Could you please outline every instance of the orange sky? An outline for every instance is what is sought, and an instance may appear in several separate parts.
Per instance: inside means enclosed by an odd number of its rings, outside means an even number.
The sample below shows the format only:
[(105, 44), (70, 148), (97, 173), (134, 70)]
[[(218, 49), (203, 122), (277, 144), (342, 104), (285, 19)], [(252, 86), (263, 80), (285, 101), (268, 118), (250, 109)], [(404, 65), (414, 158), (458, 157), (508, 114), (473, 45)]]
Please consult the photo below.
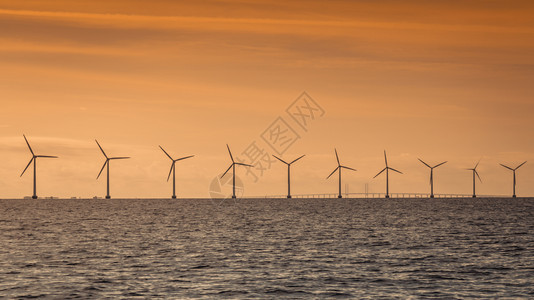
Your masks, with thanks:
[[(104, 160), (94, 141), (96, 137), (111, 156), (132, 156), (132, 160), (112, 162), (112, 197), (169, 197), (172, 186), (165, 181), (170, 163), (157, 146), (161, 143), (173, 156), (197, 155), (177, 165), (177, 193), (183, 197), (207, 197), (210, 180), (229, 166), (226, 142), (238, 157), (278, 117), (288, 118), (285, 109), (305, 90), (326, 112), (310, 124), (307, 132), (295, 127), (301, 137), (283, 156), (289, 160), (303, 154), (308, 155), (293, 168), (293, 194), (337, 192), (337, 178), (325, 179), (335, 166), (334, 147), (338, 149), (343, 163), (359, 170), (343, 175), (352, 192), (362, 192), (366, 182), (374, 192), (384, 191), (384, 178), (370, 179), (383, 168), (382, 150), (387, 148), (391, 165), (406, 175), (391, 175), (391, 192), (428, 192), (428, 170), (416, 160), (418, 156), (434, 165), (446, 159), (450, 162), (436, 171), (436, 193), (471, 193), (471, 174), (463, 168), (470, 168), (482, 157), (479, 171), (483, 181), (478, 190), (483, 194), (510, 194), (512, 173), (497, 164), (501, 162), (513, 165), (530, 160), (518, 173), (518, 195), (534, 195), (534, 150), (532, 114), (534, 110), (534, 2), (528, 1), (294, 1), (276, 4), (271, 1), (205, 1), (201, 4), (188, 1), (0, 1), (0, 154), (4, 159), (0, 173), (0, 198), (31, 195), (31, 173), (18, 177), (31, 157), (22, 137), (25, 132), (37, 153), (61, 156), (57, 159), (38, 162), (39, 196), (105, 196), (105, 178), (94, 180)], [(239, 168), (238, 173), (245, 183), (245, 195), (285, 194), (285, 167), (275, 162), (256, 183)]]

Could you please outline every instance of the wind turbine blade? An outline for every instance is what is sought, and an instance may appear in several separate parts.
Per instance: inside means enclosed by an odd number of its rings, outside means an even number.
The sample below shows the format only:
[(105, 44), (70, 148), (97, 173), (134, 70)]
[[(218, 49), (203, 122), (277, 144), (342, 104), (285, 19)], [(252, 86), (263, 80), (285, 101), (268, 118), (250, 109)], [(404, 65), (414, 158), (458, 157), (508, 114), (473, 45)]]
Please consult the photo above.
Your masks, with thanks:
[(174, 162), (183, 160), (194, 157), (194, 155), (190, 155), (190, 156), (183, 157), (175, 160), (176, 161)]
[(227, 172), (231, 169), (234, 164), (232, 163), (228, 168), (223, 174), (221, 177), (222, 178), (225, 176)]
[(103, 165), (96, 179), (97, 179), (99, 178), (107, 163), (109, 163), (109, 159), (107, 159)]
[(172, 160), (174, 159), (161, 147), (163, 146), (158, 145), (165, 154)]
[(338, 167), (340, 166), (336, 167), (332, 173), (329, 174), (331, 175), (327, 175), (329, 176), (325, 179), (329, 179), (340, 167)]
[(58, 158), (58, 156), (54, 156), (42, 155), (36, 155), (36, 157), (47, 158)]
[(499, 164), (502, 166), (510, 170), (514, 171), (514, 169), (511, 169), (513, 168), (507, 166), (503, 164)]
[(475, 171), (478, 166), (481, 160), (479, 160), (475, 166), (474, 169), (475, 169)]
[(234, 164), (244, 166), (251, 167), (255, 167), (253, 165), (241, 163), (236, 163)]
[(33, 156), (21, 174), (20, 177), (22, 177), (22, 176), (31, 164), (33, 162), (34, 158)]
[(280, 158), (274, 155), (271, 155), (274, 157), (285, 164), (289, 164), (286, 162)]
[(473, 170), (480, 181), (481, 183), (482, 181), (477, 171), (475, 170)]
[(168, 176), (167, 181), (169, 181), (171, 173), (172, 173), (173, 168), (175, 168), (175, 163), (173, 160), (173, 164), (172, 162), (171, 166)]
[(515, 168), (515, 170), (519, 169), (520, 167), (524, 165), (527, 161), (524, 162)]
[(384, 154), (386, 167), (388, 167), (388, 165), (386, 152), (384, 149)]
[(102, 152), (103, 154), (106, 158), (107, 159), (108, 158), (106, 154), (96, 139), (95, 140), (98, 146)]
[(33, 156), (34, 154), (34, 153), (26, 137), (25, 136), (24, 134), (23, 136), (26, 142), (28, 147), (29, 147), (29, 149)]
[(230, 156), (233, 163), (235, 162), (232, 155), (229, 147), (227, 143), (227, 148)]
[(430, 168), (433, 168), (430, 166), (422, 160), (418, 158), (418, 160), (424, 164), (426, 166)]
[(301, 156), (289, 163), (290, 164), (292, 164), (304, 157), (306, 155), (303, 155)]
[(340, 166), (340, 161), (338, 156), (337, 149), (335, 149), (336, 161), (337, 159), (338, 166)]
[(446, 162), (443, 162), (439, 164), (434, 166), (433, 168), (436, 168), (448, 162), (449, 161), (444, 161)]
[(398, 173), (403, 174), (403, 173), (397, 170), (390, 167), (388, 167), (389, 169)]
[(349, 167), (343, 166), (339, 166), (342, 168), (348, 169), (349, 170), (356, 171), (358, 170)]
[(124, 159), (128, 159), (131, 157), (113, 157), (108, 159), (112, 160)]
[(378, 174), (373, 177), (374, 178), (375, 178), (385, 171), (387, 168), (385, 168), (378, 173)]

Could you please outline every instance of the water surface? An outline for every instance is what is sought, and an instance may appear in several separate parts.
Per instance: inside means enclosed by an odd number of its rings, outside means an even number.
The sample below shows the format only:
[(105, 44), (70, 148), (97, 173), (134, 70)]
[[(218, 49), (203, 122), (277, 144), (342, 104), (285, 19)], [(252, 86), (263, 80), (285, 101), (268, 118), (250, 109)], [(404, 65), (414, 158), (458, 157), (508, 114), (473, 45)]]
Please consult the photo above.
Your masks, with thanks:
[(528, 199), (344, 199), (242, 200), (219, 203), (208, 200), (92, 200), (0, 200), (0, 295), (9, 298), (76, 298), (133, 297), (159, 298), (321, 298), (334, 297), (357, 298), (406, 298), (411, 296), (425, 298), (513, 297), (518, 298), (534, 298), (534, 199)]

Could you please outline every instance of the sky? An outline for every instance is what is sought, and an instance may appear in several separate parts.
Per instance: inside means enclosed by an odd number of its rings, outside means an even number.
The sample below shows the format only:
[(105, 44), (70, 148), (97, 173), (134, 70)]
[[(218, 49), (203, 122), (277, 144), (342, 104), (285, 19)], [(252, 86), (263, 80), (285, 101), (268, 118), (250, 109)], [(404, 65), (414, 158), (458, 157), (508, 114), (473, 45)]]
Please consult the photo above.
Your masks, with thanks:
[[(175, 165), (178, 197), (210, 197), (211, 183), (229, 167), (230, 159), (225, 144), (229, 144), (235, 157), (246, 162), (252, 146), (261, 154), (252, 171), (240, 166), (236, 171), (244, 186), (244, 196), (284, 195), (286, 191), (286, 167), (279, 162), (270, 163), (266, 158), (273, 154), (288, 160), (307, 155), (292, 167), (292, 194), (337, 193), (337, 176), (325, 179), (336, 166), (335, 147), (343, 164), (358, 170), (343, 172), (343, 190), (379, 192), (385, 191), (385, 177), (372, 178), (384, 167), (383, 151), (387, 150), (390, 166), (405, 173), (389, 175), (392, 193), (425, 193), (429, 191), (429, 171), (417, 158), (432, 164), (449, 161), (435, 171), (435, 193), (470, 194), (473, 190), (470, 169), (480, 160), (478, 194), (510, 195), (513, 174), (498, 163), (514, 166), (529, 160), (518, 172), (518, 196), (534, 196), (534, 150), (532, 114), (534, 110), (534, 3), (530, 1), (429, 1), (421, 0), (397, 1), (296, 1), (234, 0), (189, 1), (91, 0), (14, 1), (0, 0), (0, 154), (4, 161), (0, 170), (0, 198), (20, 198), (32, 194), (32, 170), (19, 177), (31, 157), (22, 135), (26, 134), (36, 154), (56, 155), (60, 158), (38, 160), (38, 196), (84, 197), (105, 196), (105, 177), (95, 179), (105, 159), (95, 143), (96, 138), (110, 156), (132, 156), (128, 159), (111, 163), (111, 197), (169, 197), (173, 186), (166, 181), (171, 163), (158, 145), (175, 157), (196, 155)], [(273, 140), (273, 129), (285, 135)]]

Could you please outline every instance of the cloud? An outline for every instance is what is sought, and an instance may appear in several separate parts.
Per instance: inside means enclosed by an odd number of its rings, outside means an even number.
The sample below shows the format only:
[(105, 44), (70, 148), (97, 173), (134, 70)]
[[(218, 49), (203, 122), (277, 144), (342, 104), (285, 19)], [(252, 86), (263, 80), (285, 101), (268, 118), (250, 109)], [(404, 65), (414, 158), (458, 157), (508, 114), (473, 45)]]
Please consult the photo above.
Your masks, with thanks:
[[(267, 61), (287, 67), (316, 67), (327, 68), (360, 67), (364, 65), (377, 65), (426, 71), (449, 64), (459, 64), (466, 67), (476, 65), (503, 65), (533, 63), (530, 54), (534, 45), (528, 38), (534, 31), (533, 26), (508, 20), (499, 23), (487, 22), (468, 22), (468, 16), (477, 13), (475, 9), (462, 7), (464, 16), (452, 22), (443, 16), (434, 22), (419, 15), (411, 21), (397, 18), (386, 18), (392, 9), (374, 5), (356, 3), (353, 7), (368, 10), (379, 8), (389, 12), (376, 18), (348, 18), (343, 11), (329, 11), (323, 14), (314, 15), (304, 14), (292, 19), (283, 14), (247, 16), (245, 12), (235, 14), (230, 17), (224, 16), (212, 17), (208, 8), (203, 16), (151, 15), (135, 13), (108, 13), (38, 10), (0, 9), (1, 25), (13, 29), (0, 34), (3, 42), (0, 51), (16, 53), (18, 55), (4, 55), (5, 59), (18, 60), (29, 59), (24, 53), (51, 53), (104, 56), (102, 55), (130, 57), (132, 61), (147, 58), (166, 57), (177, 62), (194, 61), (201, 55), (214, 63), (231, 63), (237, 55), (245, 62), (262, 57)], [(420, 12), (426, 8), (419, 8), (413, 3), (399, 7), (404, 10), (413, 9)], [(339, 9), (348, 6), (347, 2), (339, 1), (332, 4)], [(229, 1), (223, 4), (238, 7), (244, 3)], [(261, 7), (270, 7), (266, 2), (259, 1), (254, 4)], [(318, 3), (312, 2), (306, 12), (318, 7)], [(445, 9), (445, 16), (451, 17), (452, 9)], [(43, 58), (39, 61), (56, 61), (56, 58)], [(489, 15), (498, 15), (498, 11), (488, 11)]]
[[(351, 19), (329, 20), (303, 17), (296, 19), (265, 17), (249, 18), (244, 16), (238, 17), (177, 16), (109, 13), (99, 13), (51, 11), (0, 9), (0, 15), (60, 20), (88, 24), (95, 26), (111, 26), (123, 28), (144, 28), (148, 27), (159, 28), (208, 28), (215, 31), (232, 29), (243, 31), (270, 31), (276, 28), (282, 32), (286, 33), (291, 31), (310, 34), (325, 33), (324, 28), (334, 29), (339, 28), (365, 28), (435, 30), (458, 31), (511, 32), (534, 33), (533, 27), (507, 24), (486, 24), (482, 25), (472, 24), (452, 24), (428, 22), (415, 22), (358, 21)], [(305, 28), (320, 29), (315, 32), (301, 29)], [(251, 27), (247, 25), (259, 25), (256, 27)], [(269, 27), (260, 27), (264, 25)]]
[[(333, 1), (327, 6), (318, 1), (272, 4), (267, 1), (212, 1), (205, 4), (180, 5), (165, 1), (149, 6), (140, 3), (120, 2), (110, 7), (103, 3), (76, 5), (61, 1), (53, 5), (32, 5), (35, 9), (24, 9), (30, 5), (19, 5), (20, 9), (0, 8), (0, 25), (13, 29), (0, 34), (3, 42), (0, 51), (19, 53), (51, 53), (104, 56), (132, 56), (130, 60), (163, 57), (175, 60), (177, 64), (195, 60), (200, 56), (212, 63), (231, 63), (238, 55), (242, 61), (268, 61), (286, 67), (344, 68), (377, 65), (428, 72), (433, 69), (455, 64), (467, 67), (479, 65), (514, 65), (534, 64), (530, 55), (534, 43), (529, 38), (534, 32), (533, 24), (522, 20), (528, 5), (496, 5), (478, 8), (476, 0), (450, 6), (437, 3), (430, 5), (423, 1), (409, 1), (400, 5), (394, 2), (369, 3), (365, 1)], [(17, 60), (29, 59), (27, 55), (18, 56), (6, 55), (6, 59)], [(516, 17), (503, 17), (502, 11), (514, 13)], [(39, 61), (56, 61), (58, 58), (43, 58)], [(283, 9), (295, 12), (290, 14)]]

